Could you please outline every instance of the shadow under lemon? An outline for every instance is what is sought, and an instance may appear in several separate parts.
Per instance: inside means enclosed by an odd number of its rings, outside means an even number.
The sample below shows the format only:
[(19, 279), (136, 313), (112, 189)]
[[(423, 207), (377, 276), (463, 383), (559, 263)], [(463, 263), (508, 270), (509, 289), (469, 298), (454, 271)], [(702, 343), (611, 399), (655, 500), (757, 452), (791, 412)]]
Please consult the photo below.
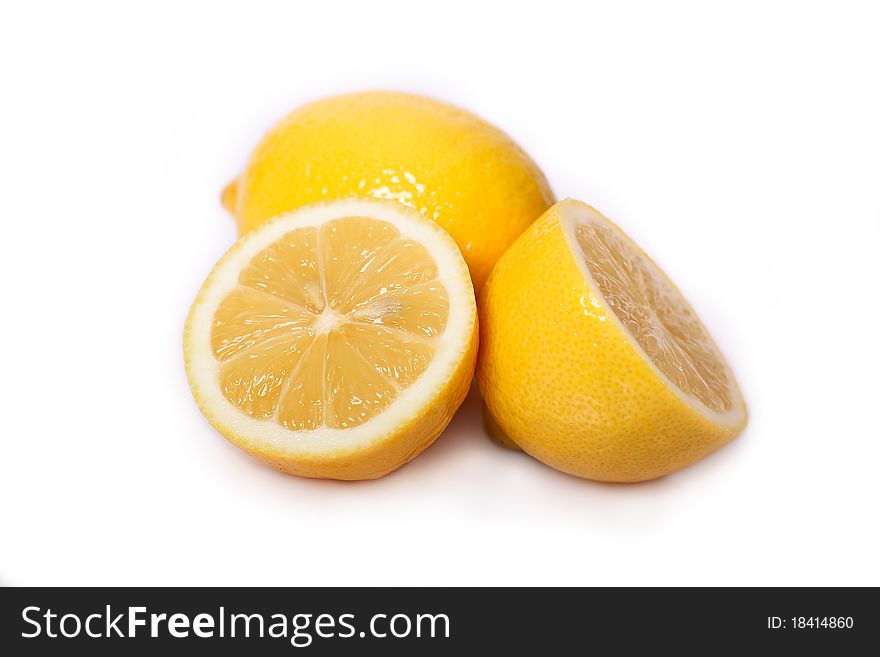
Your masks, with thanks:
[(498, 445), (504, 448), (517, 451), (523, 451), (511, 438), (509, 438), (491, 414), (484, 401), (480, 399), (484, 428), (490, 439)]

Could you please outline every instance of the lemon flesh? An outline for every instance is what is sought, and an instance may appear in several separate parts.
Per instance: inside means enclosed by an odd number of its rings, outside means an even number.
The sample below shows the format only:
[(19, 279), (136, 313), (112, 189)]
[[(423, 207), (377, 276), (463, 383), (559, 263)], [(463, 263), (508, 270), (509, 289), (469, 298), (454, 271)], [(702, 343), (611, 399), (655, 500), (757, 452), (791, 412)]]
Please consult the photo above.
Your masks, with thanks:
[(551, 466), (577, 476), (604, 481), (638, 481), (662, 476), (695, 462), (732, 440), (746, 426), (746, 408), (730, 368), (691, 306), (659, 267), (613, 223), (585, 204), (567, 199), (553, 207), (522, 235), (497, 264), (480, 298), (481, 346), (477, 375), (492, 426), (527, 452)]
[(722, 413), (731, 407), (732, 400), (725, 362), (704, 326), (681, 294), (649, 258), (607, 222), (575, 223), (574, 233), (593, 283), (622, 326), (634, 339), (659, 370), (685, 393), (691, 395), (709, 408)]
[(340, 198), (359, 197), (394, 200), (414, 208), (446, 229), (457, 243), (471, 271), (476, 290), (480, 288), (497, 260), (522, 231), (555, 201), (551, 189), (539, 168), (508, 135), (471, 113), (448, 104), (413, 94), (375, 91), (340, 95), (320, 100), (296, 109), (269, 131), (255, 149), (243, 173), (224, 190), (223, 203), (236, 218), (242, 234), (277, 215), (303, 205)]
[(405, 463), (437, 437), (463, 399), (476, 356), (475, 306), (465, 264), (451, 239), (422, 216), (395, 203), (344, 201), (300, 210), (281, 217), (242, 238), (217, 265), (197, 298), (187, 324), (185, 346), (190, 384), (203, 413), (228, 439), (285, 471), (308, 476), (355, 479), (379, 476)]

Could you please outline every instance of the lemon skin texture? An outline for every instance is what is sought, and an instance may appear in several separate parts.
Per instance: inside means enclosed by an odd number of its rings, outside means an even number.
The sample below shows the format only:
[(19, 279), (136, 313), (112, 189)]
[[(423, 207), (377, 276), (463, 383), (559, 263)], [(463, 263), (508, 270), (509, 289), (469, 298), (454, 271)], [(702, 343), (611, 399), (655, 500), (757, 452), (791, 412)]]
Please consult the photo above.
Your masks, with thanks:
[(255, 149), (244, 172), (223, 191), (223, 203), (236, 218), (242, 234), (279, 214), (305, 204), (354, 196), (396, 200), (418, 210), (445, 228), (457, 243), (469, 267), (475, 288), (479, 290), (497, 260), (518, 235), (555, 201), (551, 189), (540, 169), (518, 145), (502, 131), (465, 110), (425, 97), (399, 92), (371, 91), (334, 96), (299, 107), (269, 131)]
[(481, 340), (477, 369), (478, 385), (493, 425), (530, 455), (552, 467), (578, 477), (607, 482), (635, 482), (657, 478), (690, 465), (725, 445), (743, 430), (746, 416), (732, 426), (719, 423), (684, 400), (669, 380), (659, 374), (616, 321), (578, 265), (560, 225), (559, 206), (554, 206), (529, 228), (498, 261), (478, 301)]

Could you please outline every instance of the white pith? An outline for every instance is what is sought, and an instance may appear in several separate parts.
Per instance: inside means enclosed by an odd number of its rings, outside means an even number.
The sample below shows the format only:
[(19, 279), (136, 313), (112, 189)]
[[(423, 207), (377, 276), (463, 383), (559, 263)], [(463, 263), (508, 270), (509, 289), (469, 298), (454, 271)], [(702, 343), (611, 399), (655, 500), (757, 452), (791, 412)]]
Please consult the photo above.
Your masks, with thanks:
[[(728, 364), (722, 357), (731, 404), (725, 411), (718, 411), (706, 405), (696, 396), (682, 389), (661, 370), (644, 350), (638, 341), (618, 318), (616, 313), (608, 304), (591, 274), (577, 240), (575, 232), (577, 226), (590, 223), (599, 223), (622, 236), (626, 242), (632, 243), (629, 237), (616, 225), (587, 204), (571, 199), (566, 199), (558, 204), (558, 216), (561, 228), (574, 260), (593, 291), (595, 298), (602, 306), (608, 319), (614, 322), (628, 339), (629, 344), (638, 351), (643, 360), (683, 402), (699, 413), (709, 417), (713, 422), (732, 428), (741, 425), (745, 415), (745, 405)], [(648, 257), (647, 259), (661, 276), (668, 280), (664, 272)], [(715, 345), (715, 351), (720, 355), (720, 351)], [(675, 287), (670, 280), (670, 286)]]
[[(415, 211), (394, 202), (357, 199), (350, 199), (305, 207), (280, 216), (245, 236), (219, 261), (202, 287), (187, 324), (186, 355), (188, 373), (194, 394), (208, 417), (226, 435), (243, 446), (283, 456), (316, 456), (361, 449), (382, 440), (422, 412), (452, 376), (466, 352), (475, 320), (475, 303), (467, 267), (454, 241), (438, 226)], [(250, 417), (227, 400), (219, 385), (220, 362), (215, 358), (211, 346), (211, 334), (215, 311), (226, 295), (239, 285), (238, 275), (256, 254), (291, 231), (302, 227), (319, 226), (336, 218), (362, 216), (390, 222), (398, 229), (402, 237), (421, 243), (431, 255), (437, 266), (437, 280), (443, 283), (448, 294), (449, 314), (444, 332), (432, 340), (435, 350), (433, 358), (423, 373), (399, 394), (385, 410), (361, 424), (348, 429), (323, 428), (299, 431), (288, 429), (271, 420), (260, 420)], [(328, 311), (319, 315), (318, 328), (326, 331), (340, 319), (334, 312)]]

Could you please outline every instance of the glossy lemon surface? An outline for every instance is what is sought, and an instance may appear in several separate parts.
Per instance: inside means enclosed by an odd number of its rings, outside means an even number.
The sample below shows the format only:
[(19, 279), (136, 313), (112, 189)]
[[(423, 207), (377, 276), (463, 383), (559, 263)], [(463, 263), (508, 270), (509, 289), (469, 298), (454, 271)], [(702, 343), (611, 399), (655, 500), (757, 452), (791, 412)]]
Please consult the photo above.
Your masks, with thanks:
[(254, 151), (243, 173), (224, 190), (223, 202), (237, 219), (242, 234), (281, 213), (311, 203), (354, 196), (394, 200), (416, 209), (442, 226), (456, 241), (470, 269), (475, 287), (479, 289), (502, 253), (555, 199), (541, 170), (513, 140), (497, 128), (469, 112), (435, 100), (412, 94), (376, 91), (340, 95), (313, 102), (292, 112), (267, 133)]

